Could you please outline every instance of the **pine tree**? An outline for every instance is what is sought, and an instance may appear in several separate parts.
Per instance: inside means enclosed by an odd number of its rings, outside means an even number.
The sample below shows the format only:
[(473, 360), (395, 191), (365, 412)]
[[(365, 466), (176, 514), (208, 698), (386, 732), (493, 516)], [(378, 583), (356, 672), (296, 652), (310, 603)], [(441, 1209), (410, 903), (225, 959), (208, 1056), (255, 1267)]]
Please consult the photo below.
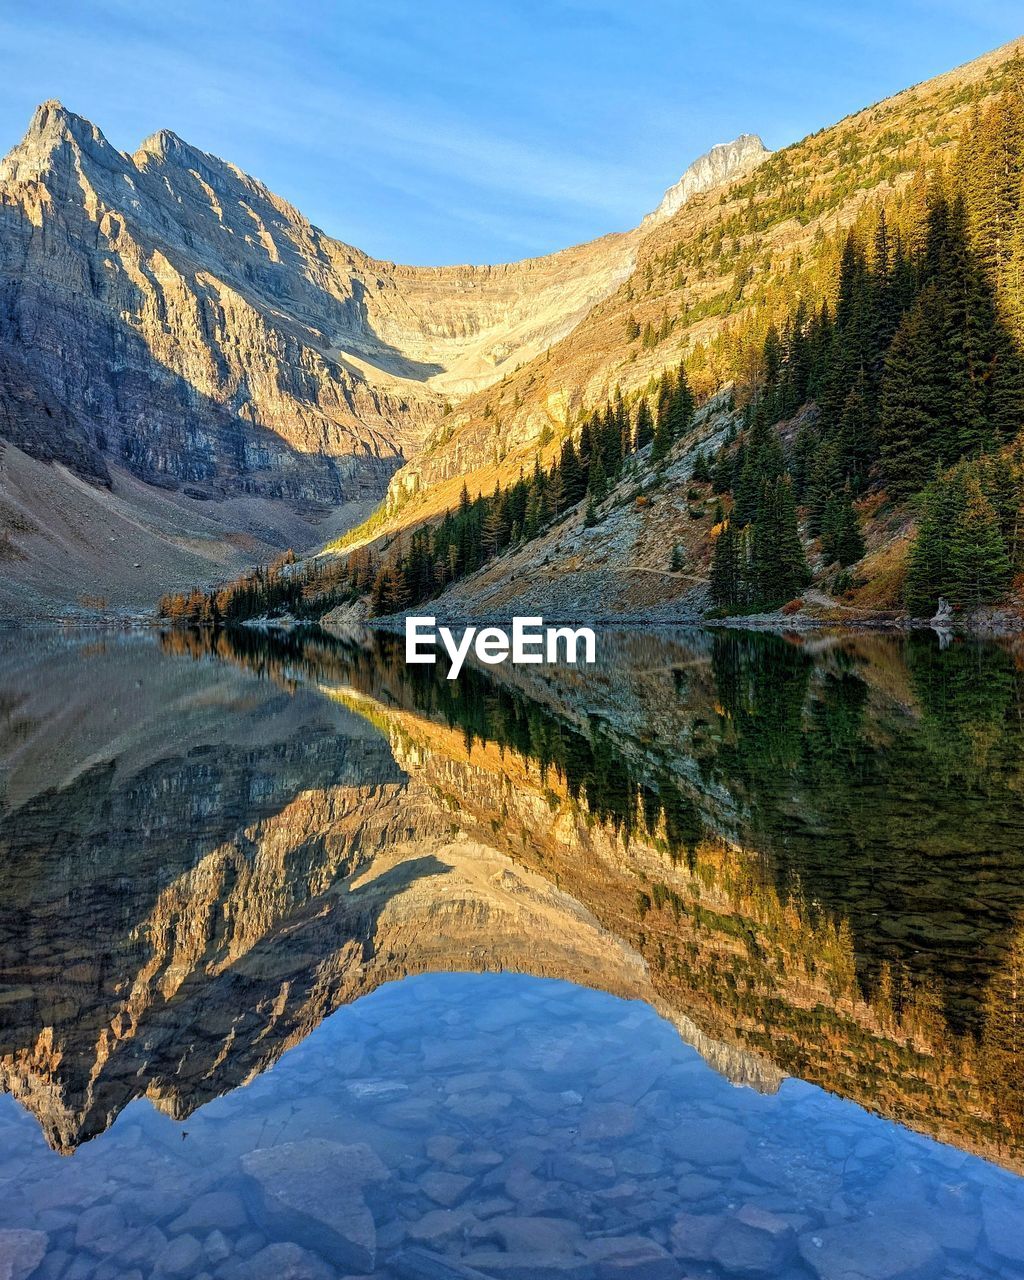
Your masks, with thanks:
[(539, 467), (535, 463), (535, 470), (530, 485), (525, 509), (523, 529), (526, 540), (534, 538), (539, 532), (542, 521), (541, 513), (544, 498), (543, 489)]
[(673, 441), (680, 439), (690, 430), (694, 416), (695, 402), (684, 365), (681, 363), (678, 369), (673, 383), (667, 411), (669, 435)]
[(503, 522), (501, 509), (503, 498), (500, 481), (493, 495), (487, 500), (485, 512), (482, 523), (482, 547), (485, 558), (493, 556), (500, 549)]
[(590, 466), (587, 491), (589, 502), (598, 504), (607, 494), (607, 482), (603, 459), (602, 450), (595, 450)]
[(777, 551), (780, 573), (780, 589), (785, 599), (793, 598), (811, 579), (799, 530), (796, 504), (792, 484), (788, 476), (784, 476), (776, 482), (778, 520)]
[(1024, 116), (1018, 90), (1006, 92), (990, 104), (983, 115), (975, 114), (962, 140), (956, 166), (969, 210), (972, 237), (981, 265), (995, 288), (1005, 281), (1019, 204), (1021, 179), (1024, 174)]
[(735, 501), (733, 517), (741, 525), (753, 522), (757, 517), (759, 500), (766, 482), (772, 482), (784, 473), (785, 461), (778, 435), (768, 424), (765, 404), (762, 399), (757, 404), (743, 454), (738, 480), (734, 487)]
[(741, 544), (738, 532), (730, 520), (721, 526), (716, 536), (709, 580), (710, 591), (713, 602), (721, 608), (731, 608), (743, 603), (743, 572), (740, 555)]
[(638, 409), (635, 433), (635, 450), (640, 451), (654, 440), (654, 423), (649, 405), (646, 399), (641, 401)]
[(584, 421), (580, 431), (577, 453), (585, 487), (591, 461), (596, 435), (599, 441), (599, 425), (593, 417)]
[(672, 441), (671, 426), (671, 420), (666, 402), (665, 411), (659, 411), (654, 432), (651, 456), (652, 462), (659, 463), (665, 459), (670, 449)]
[(605, 408), (602, 420), (602, 449), (604, 466), (607, 477), (613, 480), (619, 476), (623, 461), (622, 432), (618, 417), (613, 406), (610, 402)]
[[(1019, 346), (1008, 330), (996, 325), (993, 337), (992, 349), (988, 371), (988, 395), (987, 412), (990, 429), (989, 436), (997, 444), (1017, 435), (1024, 427), (1024, 363)], [(1024, 228), (1024, 218), (1020, 221)]]
[(953, 528), (950, 546), (950, 562), (954, 599), (968, 610), (996, 600), (1005, 592), (1010, 579), (1011, 567), (995, 511), (975, 478), (971, 477), (965, 481), (959, 518)]
[(773, 481), (765, 481), (752, 533), (750, 570), (752, 583), (753, 603), (766, 608), (772, 608), (796, 596), (810, 578), (799, 530), (794, 496), (789, 478), (785, 477)]
[(838, 427), (837, 438), (838, 449), (837, 453), (840, 469), (858, 493), (865, 489), (871, 464), (876, 454), (875, 425), (871, 405), (871, 393), (866, 373), (862, 369), (855, 379), (847, 395)]
[(562, 492), (562, 503), (560, 509), (575, 506), (586, 494), (587, 480), (571, 437), (567, 437), (562, 446), (559, 469)]
[(858, 374), (870, 362), (871, 348), (870, 297), (870, 280), (864, 251), (852, 229), (847, 237), (840, 263), (835, 320), (825, 364), (820, 392), (820, 406), (826, 424), (838, 423), (851, 386)]
[(910, 555), (906, 587), (906, 600), (909, 611), (916, 616), (930, 616), (941, 596), (968, 610), (998, 599), (1008, 587), (1012, 568), (998, 512), (984, 492), (975, 468), (960, 467), (947, 476), (939, 475), (923, 493), (918, 531)]
[(765, 337), (763, 349), (763, 393), (773, 407), (777, 406), (777, 391), (782, 370), (783, 356), (782, 343), (776, 325), (771, 322)]
[(983, 492), (990, 502), (998, 518), (1000, 530), (1012, 569), (1020, 568), (1024, 549), (1024, 473), (1019, 454), (1015, 457), (1001, 453), (980, 460), (976, 472)]
[(822, 551), (826, 563), (836, 561), (843, 567), (847, 567), (862, 558), (866, 550), (856, 510), (853, 504), (850, 488), (846, 486), (839, 494), (830, 494), (826, 502), (822, 521), (821, 536)]
[(951, 533), (961, 505), (952, 485), (940, 476), (931, 483), (921, 496), (918, 529), (910, 554), (905, 589), (906, 606), (913, 616), (930, 616), (934, 613), (940, 596), (951, 594), (952, 577), (951, 564)]
[(371, 609), (373, 614), (377, 616), (393, 613), (403, 609), (406, 603), (404, 587), (394, 561), (389, 561), (377, 572), (371, 595)]
[(729, 492), (732, 486), (733, 466), (733, 460), (728, 450), (723, 446), (718, 453), (711, 471), (711, 478), (713, 493), (720, 494)]
[(712, 478), (711, 469), (707, 455), (703, 450), (699, 450), (694, 457), (691, 473), (691, 478), (698, 483), (711, 483)]
[(940, 348), (937, 354), (945, 384), (944, 417), (935, 424), (938, 456), (947, 463), (978, 450), (988, 442), (989, 429), (986, 419), (986, 375), (991, 355), (996, 319), (992, 296), (968, 243), (966, 208), (962, 196), (957, 196), (947, 208), (942, 221), (941, 241), (934, 250), (926, 249), (934, 260), (934, 280), (941, 296), (940, 325), (935, 336)]
[(879, 431), (882, 476), (891, 497), (903, 497), (921, 489), (929, 480), (938, 457), (937, 428), (945, 412), (946, 395), (934, 325), (941, 311), (941, 300), (936, 286), (926, 288), (901, 323), (886, 357), (880, 408)]

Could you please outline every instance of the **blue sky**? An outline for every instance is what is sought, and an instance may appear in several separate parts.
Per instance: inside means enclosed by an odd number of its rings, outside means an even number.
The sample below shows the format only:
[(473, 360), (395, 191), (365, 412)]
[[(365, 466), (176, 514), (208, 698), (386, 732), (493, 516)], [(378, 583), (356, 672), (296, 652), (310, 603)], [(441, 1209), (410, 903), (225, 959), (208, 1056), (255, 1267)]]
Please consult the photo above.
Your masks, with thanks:
[(287, 6), (278, 0), (161, 0), (157, 5), (131, 0), (9, 0), (0, 6), (0, 153), (19, 140), (36, 103), (53, 96), (99, 125), (112, 143), (125, 151), (162, 126), (262, 178), (328, 232), (377, 256), (410, 263), (501, 261), (542, 253), (635, 224), (695, 156), (742, 132), (759, 132), (769, 147), (784, 146), (864, 105), (970, 59), (1024, 32), (1022, 6), (997, 0), (860, 0), (856, 3), (634, 0), (304, 0)]

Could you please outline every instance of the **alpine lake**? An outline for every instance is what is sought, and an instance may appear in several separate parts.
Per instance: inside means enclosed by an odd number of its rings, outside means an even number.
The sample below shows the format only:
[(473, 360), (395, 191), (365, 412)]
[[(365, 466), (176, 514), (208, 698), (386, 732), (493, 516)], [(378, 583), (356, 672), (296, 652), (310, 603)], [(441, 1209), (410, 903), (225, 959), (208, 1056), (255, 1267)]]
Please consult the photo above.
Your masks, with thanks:
[(778, 636), (725, 630), (599, 632), (596, 667), (467, 667), (451, 682), (442, 667), (406, 666), (401, 641), (388, 635), (111, 633), (52, 629), (0, 631), (0, 1279), (5, 1280), (316, 1280), (346, 1277), (407, 1280), (930, 1280), (1024, 1277), (1024, 649), (927, 633)]

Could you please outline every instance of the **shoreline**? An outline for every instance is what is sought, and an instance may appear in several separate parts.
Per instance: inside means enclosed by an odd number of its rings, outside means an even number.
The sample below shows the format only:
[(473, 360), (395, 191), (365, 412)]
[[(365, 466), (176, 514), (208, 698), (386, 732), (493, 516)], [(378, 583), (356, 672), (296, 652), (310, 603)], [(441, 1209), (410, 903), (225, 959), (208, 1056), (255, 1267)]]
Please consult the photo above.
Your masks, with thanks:
[[(781, 634), (822, 633), (868, 633), (898, 636), (931, 631), (941, 637), (987, 640), (1024, 638), (1024, 618), (1015, 624), (957, 623), (951, 626), (936, 626), (926, 620), (854, 618), (842, 620), (798, 615), (756, 615), (719, 618), (681, 617), (676, 619), (628, 617), (543, 615), (543, 625), (589, 627), (606, 631), (732, 630)], [(175, 626), (156, 619), (148, 620), (110, 618), (91, 620), (56, 618), (0, 619), (0, 632), (15, 632), (45, 629), (95, 633), (142, 634), (160, 630), (188, 631), (196, 628)], [(221, 628), (285, 634), (303, 631), (321, 632), (339, 638), (361, 629), (404, 635), (405, 615), (370, 618), (337, 625), (318, 620), (301, 620), (290, 618), (266, 618), (250, 619)], [(463, 616), (437, 614), (437, 624), (459, 628), (509, 625), (516, 615), (502, 614)]]
[[(305, 629), (341, 636), (362, 629), (404, 634), (406, 617), (434, 616), (438, 624), (453, 627), (507, 626), (515, 616), (542, 617), (544, 624), (624, 631), (651, 630), (737, 630), (787, 634), (819, 632), (903, 635), (930, 630), (941, 637), (968, 637), (976, 639), (1013, 639), (1024, 636), (1024, 614), (1003, 606), (995, 606), (951, 619), (948, 625), (889, 611), (873, 613), (851, 609), (848, 617), (806, 608), (787, 613), (780, 612), (710, 616), (684, 610), (673, 616), (638, 612), (622, 615), (606, 614), (595, 611), (585, 614), (542, 613), (525, 606), (515, 611), (473, 613), (447, 609), (441, 600), (426, 603), (414, 612), (368, 617), (358, 605), (338, 607), (317, 620), (297, 619), (289, 615), (256, 617), (230, 625), (248, 630), (285, 633)], [(72, 631), (139, 633), (163, 629), (182, 630), (154, 615), (112, 614), (90, 618), (61, 615), (22, 618), (0, 617), (0, 631), (57, 628)], [(431, 603), (443, 606), (431, 613)]]

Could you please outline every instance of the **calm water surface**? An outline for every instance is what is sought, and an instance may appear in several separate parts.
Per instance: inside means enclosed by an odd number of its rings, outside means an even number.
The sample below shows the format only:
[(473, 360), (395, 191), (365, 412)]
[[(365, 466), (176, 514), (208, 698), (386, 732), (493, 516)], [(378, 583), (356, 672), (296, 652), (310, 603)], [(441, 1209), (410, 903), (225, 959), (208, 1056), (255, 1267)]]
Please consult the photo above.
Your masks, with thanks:
[(267, 641), (256, 636), (79, 638), (54, 632), (0, 633), (0, 1277), (561, 1277), (1024, 1278), (1024, 672), (1014, 649), (923, 637), (804, 640), (708, 633), (604, 636), (598, 671), (470, 671), (451, 684), (430, 668), (406, 668), (390, 639)]

